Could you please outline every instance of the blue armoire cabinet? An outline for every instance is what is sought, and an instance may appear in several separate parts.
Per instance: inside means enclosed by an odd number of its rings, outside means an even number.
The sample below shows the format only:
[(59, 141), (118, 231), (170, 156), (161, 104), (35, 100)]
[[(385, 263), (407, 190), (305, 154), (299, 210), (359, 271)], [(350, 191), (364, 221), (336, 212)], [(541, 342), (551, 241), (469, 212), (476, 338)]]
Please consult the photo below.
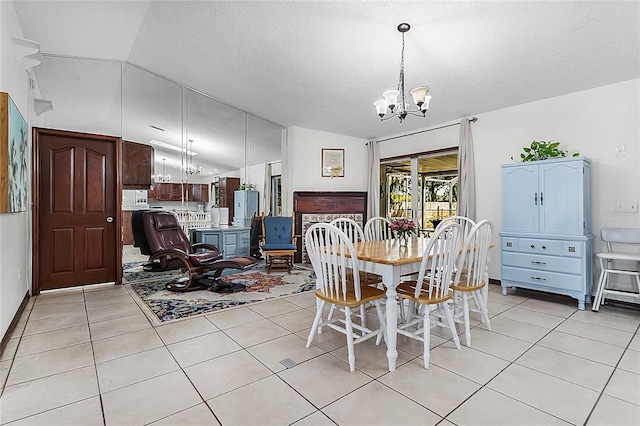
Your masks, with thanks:
[(532, 289), (571, 296), (578, 300), (578, 308), (582, 310), (591, 302), (593, 237), (591, 233), (590, 198), (590, 174), (591, 162), (588, 158), (578, 157), (509, 164), (502, 165), (503, 199), (503, 220), (501, 236), (502, 251), (501, 276), (502, 294), (506, 296), (508, 287)]
[(240, 226), (249, 227), (251, 223), (251, 218), (258, 213), (259, 203), (258, 191), (250, 190), (238, 190), (234, 192), (234, 209), (233, 226)]

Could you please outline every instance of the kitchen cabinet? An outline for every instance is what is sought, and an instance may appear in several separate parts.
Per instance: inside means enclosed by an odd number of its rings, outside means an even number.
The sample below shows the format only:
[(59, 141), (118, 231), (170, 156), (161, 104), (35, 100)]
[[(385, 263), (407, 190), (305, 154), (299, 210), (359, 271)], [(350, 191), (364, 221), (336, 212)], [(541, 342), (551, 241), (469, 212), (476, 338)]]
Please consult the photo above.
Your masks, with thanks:
[(154, 158), (154, 150), (152, 146), (128, 141), (122, 141), (122, 175), (123, 189), (150, 189), (152, 185), (152, 181)]
[(593, 238), (591, 234), (590, 205), (590, 178), (591, 160), (579, 157), (502, 165), (503, 191), (503, 223), (501, 235), (502, 253), (502, 293), (506, 296), (508, 287), (520, 287), (568, 295), (578, 300), (578, 308), (582, 310), (591, 301)]
[(207, 203), (209, 201), (208, 186), (207, 184), (188, 184), (187, 186), (188, 200), (190, 201)]
[(193, 243), (206, 243), (215, 245), (222, 253), (224, 258), (228, 258), (236, 256), (249, 256), (250, 248), (250, 228), (246, 227), (235, 227), (205, 228), (190, 229), (190, 241)]
[(208, 202), (208, 184), (192, 184), (170, 183), (156, 183), (153, 188), (153, 189), (148, 192), (148, 199), (151, 201), (182, 201), (183, 191), (185, 201), (202, 202)]

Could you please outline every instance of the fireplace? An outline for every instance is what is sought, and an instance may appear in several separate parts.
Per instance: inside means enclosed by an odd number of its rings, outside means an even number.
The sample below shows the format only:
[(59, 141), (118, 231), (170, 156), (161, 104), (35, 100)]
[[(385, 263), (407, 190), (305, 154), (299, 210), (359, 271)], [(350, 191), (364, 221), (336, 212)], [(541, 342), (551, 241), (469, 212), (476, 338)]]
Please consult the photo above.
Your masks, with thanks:
[(346, 217), (351, 219), (363, 227), (366, 221), (367, 196), (367, 192), (318, 192), (307, 191), (303, 192), (294, 192), (293, 202), (294, 200), (295, 224), (296, 234), (299, 235), (297, 242), (298, 247), (294, 262), (308, 262), (304, 245), (304, 236), (308, 227), (315, 223), (322, 222), (329, 222), (337, 218)]

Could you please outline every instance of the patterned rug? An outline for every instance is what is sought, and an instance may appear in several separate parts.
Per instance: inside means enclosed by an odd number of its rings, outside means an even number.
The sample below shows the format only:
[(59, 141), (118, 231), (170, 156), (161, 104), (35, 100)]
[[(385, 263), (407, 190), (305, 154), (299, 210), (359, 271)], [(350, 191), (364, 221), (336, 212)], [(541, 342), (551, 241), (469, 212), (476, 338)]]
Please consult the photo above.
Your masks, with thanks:
[(181, 276), (180, 271), (158, 272), (145, 272), (142, 267), (142, 263), (123, 264), (123, 282), (125, 286), (147, 313), (147, 315), (154, 323), (159, 324), (233, 307), (312, 290), (315, 289), (315, 275), (313, 270), (296, 264), (291, 272), (277, 272), (267, 273), (262, 260), (256, 267), (247, 271), (236, 273), (230, 269), (225, 270), (221, 279), (227, 283), (234, 284), (242, 284), (246, 286), (246, 291), (225, 294), (202, 290), (181, 293), (166, 290), (164, 286)]

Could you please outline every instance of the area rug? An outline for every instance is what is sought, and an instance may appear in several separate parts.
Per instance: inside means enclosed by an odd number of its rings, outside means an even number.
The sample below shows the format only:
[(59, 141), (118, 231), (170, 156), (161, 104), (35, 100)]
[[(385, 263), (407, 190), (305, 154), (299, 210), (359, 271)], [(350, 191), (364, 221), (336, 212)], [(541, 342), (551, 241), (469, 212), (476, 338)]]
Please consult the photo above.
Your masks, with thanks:
[(123, 283), (152, 321), (156, 324), (163, 324), (168, 322), (208, 313), (232, 307), (239, 306), (303, 292), (315, 289), (315, 275), (312, 269), (303, 266), (295, 265), (291, 272), (277, 272), (267, 273), (262, 261), (256, 267), (247, 271), (236, 273), (232, 270), (226, 270), (221, 279), (228, 283), (246, 285), (246, 291), (227, 294), (213, 292), (208, 290), (202, 290), (182, 293), (166, 290), (165, 285), (181, 275), (177, 271), (162, 272), (147, 272), (143, 270), (142, 263), (123, 264)]

